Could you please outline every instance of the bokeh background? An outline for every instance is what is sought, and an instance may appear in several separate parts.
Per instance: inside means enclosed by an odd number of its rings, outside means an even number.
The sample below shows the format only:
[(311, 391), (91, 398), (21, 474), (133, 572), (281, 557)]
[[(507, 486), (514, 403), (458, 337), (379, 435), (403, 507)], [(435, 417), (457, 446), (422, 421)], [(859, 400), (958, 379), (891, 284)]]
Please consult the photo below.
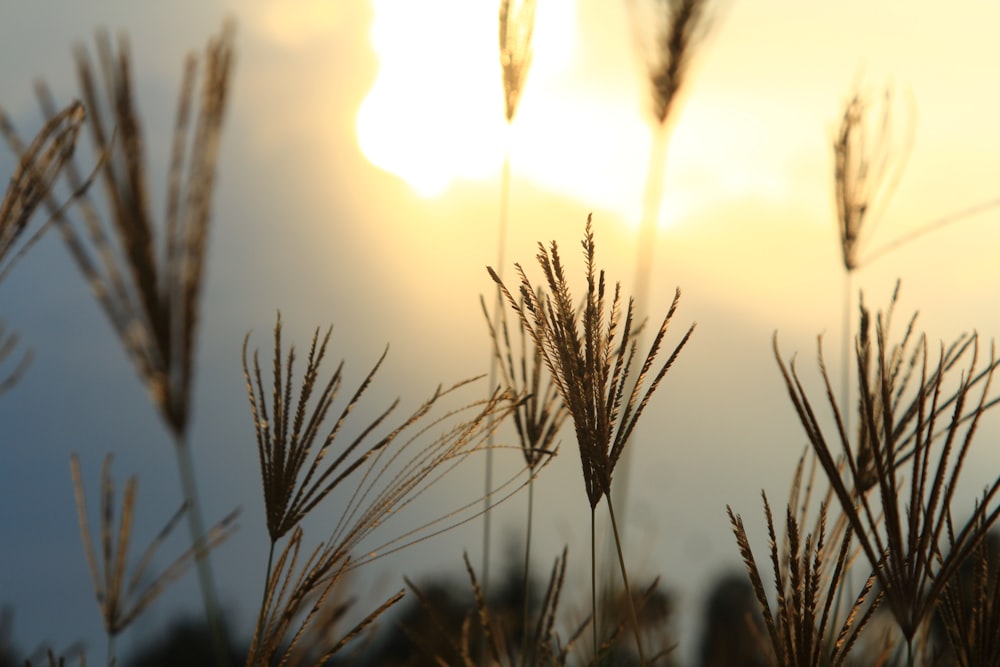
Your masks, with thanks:
[[(239, 358), (245, 333), (268, 360), (274, 315), (280, 308), (288, 340), (304, 346), (315, 327), (333, 324), (333, 357), (346, 359), (349, 378), (358, 383), (388, 342), (390, 353), (360, 416), (401, 396), (404, 410), (417, 406), (438, 385), (487, 371), (489, 345), (478, 296), (492, 294), (485, 266), (496, 263), (500, 165), (509, 139), (513, 171), (505, 269), (518, 260), (535, 277), (535, 243), (557, 240), (580, 278), (578, 244), (587, 214), (593, 213), (600, 264), (629, 291), (635, 274), (636, 236), (649, 143), (646, 79), (628, 28), (624, 2), (541, 0), (538, 7), (534, 63), (512, 133), (506, 134), (496, 42), (497, 3), (484, 0), (122, 3), (110, 1), (10, 3), (0, 8), (0, 103), (26, 136), (42, 126), (31, 85), (44, 78), (64, 103), (75, 97), (74, 45), (92, 48), (95, 29), (128, 33), (155, 197), (161, 211), (169, 134), (183, 55), (202, 46), (227, 17), (236, 19), (238, 61), (223, 142), (198, 351), (192, 439), (208, 521), (241, 506), (241, 530), (212, 556), (222, 599), (238, 636), (249, 637), (260, 595), (267, 548), (256, 451)], [(772, 334), (821, 397), (814, 353), (821, 333), (832, 369), (839, 370), (843, 277), (835, 220), (831, 147), (841, 110), (855, 86), (876, 98), (887, 83), (895, 91), (900, 139), (912, 123), (914, 140), (902, 181), (867, 244), (871, 252), (936, 219), (998, 198), (1000, 97), (994, 84), (1000, 47), (993, 34), (1000, 9), (986, 2), (844, 2), (825, 4), (761, 0), (717, 3), (713, 27), (693, 63), (673, 120), (649, 305), (653, 317), (665, 312), (676, 285), (684, 290), (671, 341), (695, 320), (697, 332), (660, 389), (635, 440), (630, 470), (615, 481), (628, 486), (627, 556), (637, 573), (661, 575), (678, 600), (683, 652), (693, 651), (703, 592), (721, 573), (741, 567), (725, 513), (727, 503), (761, 528), (760, 489), (780, 501), (805, 442), (772, 358)], [(0, 402), (0, 601), (14, 608), (14, 636), (25, 651), (46, 640), (58, 649), (82, 639), (99, 660), (103, 636), (77, 528), (67, 457), (80, 453), (94, 508), (101, 460), (113, 451), (117, 478), (140, 477), (136, 548), (150, 540), (180, 502), (172, 445), (117, 341), (56, 235), (49, 234), (0, 286), (0, 313), (36, 354), (28, 374)], [(885, 305), (898, 277), (903, 280), (899, 324), (915, 309), (932, 343), (975, 329), (987, 340), (1000, 331), (997, 210), (989, 208), (886, 254), (857, 271), (853, 283), (873, 306)], [(566, 431), (560, 456), (540, 477), (536, 509), (536, 563), (547, 564), (568, 543), (572, 579), (568, 605), (587, 606), (588, 515), (572, 434)], [(460, 569), (462, 552), (481, 558), (481, 525), (475, 522), (371, 565), (357, 576), (358, 595), (386, 596), (411, 578)], [(180, 613), (201, 613), (191, 573), (144, 615), (122, 641), (123, 651)], [(416, 508), (416, 518), (435, 516), (481, 493), (482, 463), (476, 460)], [(964, 504), (1000, 469), (996, 417), (987, 419), (964, 478)], [(517, 496), (497, 509), (493, 546), (500, 561), (520, 539), (525, 498)], [(307, 523), (317, 541), (337, 515), (336, 498)], [(185, 546), (182, 529), (157, 558), (161, 567)], [(519, 454), (500, 452), (498, 475), (518, 470)], [(0, 178), (12, 173), (15, 157), (2, 151)]]

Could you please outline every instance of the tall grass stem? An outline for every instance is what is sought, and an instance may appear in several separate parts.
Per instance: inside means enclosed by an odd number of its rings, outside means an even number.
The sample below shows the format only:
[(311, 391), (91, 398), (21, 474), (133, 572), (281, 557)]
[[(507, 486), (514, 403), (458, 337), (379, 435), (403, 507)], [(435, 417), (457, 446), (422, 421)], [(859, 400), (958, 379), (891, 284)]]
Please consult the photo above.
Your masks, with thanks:
[(599, 620), (597, 600), (597, 587), (596, 566), (597, 562), (596, 547), (596, 509), (593, 505), (591, 508), (591, 573), (592, 595), (592, 609), (591, 618), (593, 644), (594, 666), (598, 667), (599, 647), (598, 635), (599, 633)]
[(205, 532), (200, 503), (197, 492), (193, 460), (186, 434), (177, 433), (175, 437), (174, 449), (177, 454), (177, 460), (184, 498), (187, 508), (187, 519), (192, 545), (195, 552), (195, 562), (215, 659), (219, 667), (224, 667), (229, 664), (228, 649), (220, 612), (209, 555), (205, 540)]
[(523, 612), (522, 643), (521, 657), (523, 665), (528, 666), (528, 649), (530, 598), (531, 550), (533, 522), (534, 486), (535, 479), (533, 474), (528, 485), (528, 500), (526, 534), (524, 566), (523, 575)]
[(628, 579), (620, 536), (612, 501), (610, 494), (607, 499), (612, 528), (614, 535), (614, 542), (617, 549), (618, 561), (620, 566), (625, 595), (628, 603), (628, 607), (639, 659), (639, 664), (643, 667), (647, 665), (643, 649), (640, 635), (638, 621), (634, 601)]
[[(483, 545), (482, 586), (484, 598), (488, 594), (489, 580), (489, 568), (491, 541), (491, 512), (493, 480), (494, 429), (490, 428), (485, 455), (485, 469), (483, 511)], [(505, 261), (505, 254), (510, 194), (511, 152), (510, 147), (510, 123), (506, 127), (506, 134), (500, 193), (497, 252), (499, 274), (502, 278)], [(490, 354), (489, 379), (488, 391), (492, 392), (498, 382), (498, 360), (491, 346)], [(500, 286), (496, 284), (492, 321), (499, 322), (500, 313), (504, 305)]]

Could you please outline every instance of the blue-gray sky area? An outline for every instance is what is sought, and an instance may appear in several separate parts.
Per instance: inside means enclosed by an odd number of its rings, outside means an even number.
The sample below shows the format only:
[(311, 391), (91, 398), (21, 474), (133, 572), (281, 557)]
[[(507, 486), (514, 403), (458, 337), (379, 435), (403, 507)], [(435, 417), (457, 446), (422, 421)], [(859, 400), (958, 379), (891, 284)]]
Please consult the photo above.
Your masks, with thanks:
[[(269, 362), (275, 312), (281, 310), (286, 340), (304, 349), (315, 327), (333, 325), (331, 361), (345, 358), (349, 388), (360, 381), (388, 343), (389, 355), (357, 417), (373, 415), (396, 396), (411, 410), (437, 386), (488, 371), (489, 343), (478, 300), (493, 289), (484, 266), (496, 264), (500, 160), (494, 137), (503, 120), (495, 47), (496, 3), (426, 2), (423, 26), (405, 1), (124, 3), (16, 3), (0, 9), (0, 103), (26, 137), (42, 125), (31, 87), (41, 77), (64, 103), (76, 97), (73, 45), (93, 47), (96, 28), (129, 34), (155, 211), (162, 210), (172, 115), (184, 54), (201, 48), (228, 16), (236, 20), (236, 65), (222, 143), (198, 342), (191, 439), (207, 521), (242, 507), (238, 532), (212, 555), (222, 600), (240, 636), (249, 637), (260, 596), (268, 546), (255, 440), (239, 357), (245, 333)], [(724, 4), (694, 64), (673, 123), (664, 188), (665, 214), (656, 238), (649, 305), (653, 318), (663, 315), (677, 285), (684, 291), (669, 342), (697, 320), (696, 332), (654, 398), (634, 441), (629, 471), (615, 478), (629, 489), (625, 552), (638, 573), (659, 574), (678, 595), (687, 655), (705, 586), (721, 572), (741, 568), (724, 507), (741, 512), (763, 548), (760, 490), (782, 500), (805, 441), (772, 356), (773, 332), (820, 403), (823, 392), (815, 364), (816, 335), (823, 334), (830, 367), (839, 372), (843, 280), (832, 199), (832, 140), (843, 104), (859, 79), (875, 96), (886, 81), (897, 91), (901, 131), (913, 120), (913, 149), (895, 194), (869, 242), (874, 250), (936, 218), (1000, 196), (994, 176), (1000, 166), (999, 98), (993, 85), (1000, 47), (986, 29), (996, 25), (996, 9), (971, 1), (942, 16), (933, 3), (838, 3), (821, 9), (787, 0)], [(102, 459), (112, 451), (119, 489), (130, 474), (140, 479), (134, 545), (145, 546), (181, 502), (170, 439), (109, 325), (56, 234), (47, 234), (0, 287), (0, 314), (35, 357), (24, 378), (0, 400), (0, 601), (15, 609), (14, 636), (25, 651), (46, 640), (58, 649), (82, 639), (96, 662), (103, 657), (102, 631), (78, 530), (68, 460), (79, 453), (94, 515)], [(511, 134), (513, 174), (505, 276), (516, 260), (537, 280), (536, 242), (558, 240), (581, 292), (583, 272), (577, 249), (588, 213), (593, 213), (599, 263), (629, 291), (635, 275), (636, 228), (648, 142), (645, 92), (621, 6), (587, 1), (540, 2), (535, 68)], [(907, 244), (856, 271), (851, 283), (874, 308), (886, 304), (897, 278), (903, 280), (898, 324), (916, 309), (932, 344), (975, 329), (988, 341), (1000, 330), (996, 259), (1000, 210), (989, 210)], [(536, 500), (536, 558), (547, 564), (569, 543), (573, 606), (586, 606), (589, 515), (571, 429), (564, 431), (559, 456), (540, 476)], [(481, 556), (481, 525), (475, 522), (373, 564), (356, 579), (362, 596), (395, 592), (403, 579), (447, 570), (460, 576), (463, 548), (476, 563)], [(201, 613), (195, 577), (189, 572), (126, 633), (124, 650), (180, 612)], [(439, 514), (480, 492), (482, 460), (473, 460), (411, 509), (410, 521)], [(1000, 469), (997, 414), (982, 425), (960, 497), (965, 505)], [(494, 549), (499, 558), (522, 531), (525, 498), (516, 496), (496, 511)], [(307, 522), (308, 538), (323, 540), (339, 513), (333, 497)], [(186, 532), (180, 529), (156, 560), (161, 567), (184, 548)], [(499, 474), (519, 468), (517, 451), (499, 451)], [(16, 159), (0, 153), (0, 178), (8, 178)], [(84, 137), (80, 159), (93, 159)]]

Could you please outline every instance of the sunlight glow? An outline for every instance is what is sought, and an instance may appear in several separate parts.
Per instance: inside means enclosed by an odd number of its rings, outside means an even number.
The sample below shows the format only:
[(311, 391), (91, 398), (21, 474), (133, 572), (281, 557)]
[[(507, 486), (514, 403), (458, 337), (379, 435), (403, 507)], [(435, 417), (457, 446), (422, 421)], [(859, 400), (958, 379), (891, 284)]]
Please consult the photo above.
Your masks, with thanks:
[[(423, 197), (442, 196), (456, 179), (488, 181), (498, 178), (507, 141), (497, 42), (497, 7), (495, 3), (445, 0), (411, 3), (398, 0), (376, 0), (371, 40), (380, 64), (378, 76), (357, 114), (357, 136), (362, 152), (372, 164), (401, 178)], [(608, 211), (638, 227), (651, 142), (645, 85), (621, 10), (582, 8), (571, 0), (551, 0), (539, 4), (535, 30), (533, 65), (510, 138), (513, 174), (545, 190), (577, 200), (588, 209)], [(762, 147), (751, 145), (761, 133), (734, 118), (733, 100), (716, 99), (689, 114), (687, 98), (680, 105), (670, 142), (659, 226), (663, 228), (718, 199), (721, 194), (781, 194), (786, 184), (762, 181), (753, 175), (763, 173), (738, 152), (760, 153)]]
[(247, 11), (246, 16), (253, 29), (257, 31), (270, 41), (288, 47), (299, 46), (311, 40), (323, 38), (328, 34), (330, 27), (336, 24), (342, 12), (335, 3), (331, 3), (326, 0), (302, 0), (295, 4), (295, 11), (289, 11), (287, 4), (278, 0), (268, 0), (258, 5), (253, 5)]

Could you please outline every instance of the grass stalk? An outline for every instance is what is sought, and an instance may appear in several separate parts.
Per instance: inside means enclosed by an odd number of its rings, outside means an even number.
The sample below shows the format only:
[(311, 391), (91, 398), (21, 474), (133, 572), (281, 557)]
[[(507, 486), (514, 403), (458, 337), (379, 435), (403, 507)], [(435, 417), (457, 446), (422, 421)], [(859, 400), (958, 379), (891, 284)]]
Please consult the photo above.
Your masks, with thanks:
[(206, 536), (200, 502), (197, 492), (193, 461), (186, 433), (175, 435), (174, 449), (177, 455), (177, 461), (186, 509), (187, 521), (201, 593), (214, 655), (217, 664), (221, 667), (229, 665), (228, 648), (220, 611), (206, 540)]
[(845, 270), (843, 294), (843, 313), (841, 342), (842, 346), (841, 371), (841, 400), (844, 407), (844, 416), (845, 426), (850, 433), (851, 412), (849, 380), (851, 353), (851, 308), (852, 302), (851, 295), (853, 270)]
[(270, 593), (270, 585), (273, 568), (273, 559), (276, 542), (271, 540), (266, 568), (262, 598), (255, 632), (255, 636), (262, 636), (265, 631), (264, 625), (266, 621), (266, 613), (268, 600)]
[(627, 600), (631, 623), (633, 630), (640, 665), (644, 667), (647, 663), (642, 645), (637, 616), (628, 578), (618, 526), (613, 507), (611, 495), (609, 494), (607, 500), (608, 507), (621, 574)]
[(591, 623), (592, 627), (594, 666), (596, 667), (599, 663), (598, 659), (599, 643), (598, 635), (599, 633), (600, 618), (598, 614), (596, 565), (597, 561), (596, 548), (596, 509), (593, 505), (591, 508), (591, 577), (592, 599), (592, 619)]
[[(488, 594), (489, 578), (489, 566), (491, 543), (491, 508), (493, 492), (493, 448), (494, 440), (493, 429), (491, 429), (485, 454), (485, 472), (483, 502), (483, 555), (481, 584), (484, 596)], [(498, 267), (504, 266), (510, 194), (510, 171), (511, 167), (510, 146), (510, 127), (508, 123), (501, 182), (497, 247)], [(488, 390), (492, 391), (497, 386), (499, 361), (491, 345)], [(503, 307), (503, 295), (500, 288), (496, 285), (492, 321), (498, 323)]]
[(534, 490), (534, 475), (528, 482), (528, 500), (526, 524), (526, 533), (523, 578), (523, 618), (521, 655), (522, 665), (526, 666), (528, 662), (530, 595), (531, 551), (533, 520)]
[[(510, 144), (511, 130), (532, 60), (532, 42), (535, 18), (535, 0), (524, 0), (520, 2), (501, 0), (498, 15), (498, 40), (501, 80), (504, 91), (504, 111), (506, 122), (506, 132), (499, 207), (498, 256), (498, 268), (504, 264), (510, 195), (510, 173), (511, 169)], [(490, 508), (493, 491), (493, 437), (491, 428), (485, 462), (482, 588), (484, 597), (488, 595), (491, 522)], [(491, 353), (489, 377), (489, 391), (493, 390), (496, 384), (499, 360)], [(503, 296), (498, 284), (496, 291), (492, 322), (497, 322), (503, 307)]]

